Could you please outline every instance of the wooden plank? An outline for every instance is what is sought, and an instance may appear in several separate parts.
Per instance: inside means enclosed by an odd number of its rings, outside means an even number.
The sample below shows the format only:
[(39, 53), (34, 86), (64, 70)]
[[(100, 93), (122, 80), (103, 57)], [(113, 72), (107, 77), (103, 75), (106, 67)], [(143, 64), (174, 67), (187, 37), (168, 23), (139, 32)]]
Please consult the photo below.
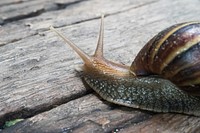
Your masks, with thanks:
[[(55, 105), (63, 103), (76, 98), (80, 96), (88, 93), (84, 87), (80, 79), (75, 76), (74, 65), (76, 65), (77, 57), (74, 61), (75, 56), (70, 56), (66, 53), (70, 53), (72, 55), (71, 49), (66, 49), (66, 48), (62, 41), (58, 41), (58, 37), (54, 33), (50, 32), (42, 32), (44, 33), (28, 37), (3, 46), (0, 49), (1, 53), (0, 57), (1, 61), (1, 73), (0, 77), (2, 80), (1, 84), (0, 84), (2, 92), (0, 95), (1, 99), (0, 108), (0, 118), (2, 123), (6, 120), (11, 118), (20, 117), (28, 117), (33, 115), (41, 111), (50, 109)], [(97, 32), (98, 32), (98, 28), (94, 31), (94, 27), (100, 27), (99, 26), (99, 20), (89, 22), (85, 23), (77, 25), (69, 30), (68, 31), (67, 35), (74, 36), (80, 36), (78, 41), (85, 40), (83, 43), (86, 49), (89, 48), (94, 49), (94, 45), (85, 45), (88, 44), (95, 44), (93, 43), (89, 42), (93, 40), (86, 40), (90, 38), (96, 41)], [(20, 112), (21, 116), (14, 116), (15, 112)], [(22, 31), (16, 29), (17, 33)], [(26, 28), (24, 33), (29, 30)], [(88, 34), (82, 34), (86, 32)], [(94, 32), (96, 34), (94, 37)], [(9, 29), (12, 30), (16, 30), (14, 29)], [(14, 34), (13, 36), (18, 35)]]
[[(14, 127), (9, 128), (3, 131), (4, 133), (15, 132), (25, 133), (52, 132), (88, 132), (93, 132), (91, 131), (100, 132), (110, 132), (116, 130), (115, 128), (119, 127), (123, 127), (131, 123), (135, 124), (145, 120), (151, 117), (151, 115), (143, 113), (138, 111), (130, 110), (127, 108), (119, 108), (121, 107), (113, 108), (107, 102), (106, 104), (101, 101), (97, 97), (91, 94), (84, 97), (74, 100), (55, 108), (50, 111), (42, 113), (26, 120), (18, 124)], [(126, 122), (129, 121), (129, 123)]]
[[(78, 132), (82, 130), (90, 132), (94, 131), (103, 132), (108, 132), (120, 130), (122, 132), (129, 132), (133, 131), (142, 132), (154, 131), (161, 132), (161, 130), (168, 132), (194, 132), (199, 130), (199, 124), (192, 128), (192, 123), (198, 122), (199, 118), (183, 115), (173, 114), (166, 114), (152, 115), (148, 113), (116, 107), (112, 109), (113, 105), (96, 98), (93, 94), (87, 95), (90, 91), (85, 88), (81, 80), (74, 70), (74, 66), (82, 61), (73, 53), (70, 48), (66, 48), (60, 40), (54, 33), (47, 31), (47, 27), (51, 24), (57, 27), (61, 27), (59, 30), (63, 31), (66, 35), (88, 53), (93, 53), (95, 43), (99, 25), (99, 20), (97, 20), (102, 11), (110, 14), (105, 19), (105, 56), (110, 59), (117, 60), (125, 64), (130, 64), (138, 51), (152, 36), (161, 30), (175, 23), (191, 20), (199, 20), (198, 16), (200, 10), (197, 6), (200, 2), (197, 0), (192, 1), (186, 0), (170, 1), (141, 1), (135, 2), (125, 1), (123, 6), (120, 5), (121, 1), (100, 1), (96, 0), (81, 2), (62, 10), (43, 13), (37, 17), (25, 19), (3, 25), (0, 30), (0, 42), (4, 42), (0, 49), (0, 92), (0, 120), (1, 124), (10, 119), (31, 117), (13, 127), (3, 130), (3, 132), (15, 131), (22, 132), (35, 132), (39, 131), (48, 132), (59, 132), (70, 131)], [(39, 113), (50, 109), (50, 111)], [(12, 30), (13, 34), (9, 35)], [(57, 108), (52, 109), (55, 105)], [(99, 10), (96, 9), (100, 6)]]
[(149, 119), (142, 123), (139, 123), (135, 125), (130, 125), (130, 127), (128, 127), (122, 130), (121, 133), (130, 133), (134, 132), (139, 133), (158, 133), (162, 132), (169, 133), (196, 133), (200, 131), (200, 122), (199, 124), (200, 119), (198, 117), (186, 116), (175, 114), (170, 114), (172, 115), (166, 114), (159, 114), (161, 115), (156, 115), (150, 119)]
[[(31, 23), (29, 23), (33, 20), (38, 21), (37, 17), (36, 19), (35, 17), (49, 11), (56, 10), (56, 9), (60, 10), (64, 8), (79, 2), (78, 0), (70, 0), (62, 1), (58, 0), (53, 2), (54, 1), (43, 0), (39, 1), (31, 0), (32, 1), (21, 2), (16, 5), (15, 2), (10, 2), (13, 3), (9, 5), (5, 5), (0, 8), (0, 13), (1, 11), (0, 18), (0, 25), (5, 25), (0, 28), (0, 46), (3, 45), (17, 41), (26, 37), (38, 34), (38, 31), (33, 29), (32, 30)], [(31, 18), (30, 22), (27, 22), (23, 19), (26, 19), (27, 18)], [(44, 20), (48, 21), (48, 17)], [(13, 21), (15, 21), (14, 23), (9, 23)], [(17, 21), (18, 20), (22, 20), (23, 21)], [(56, 16), (51, 16), (54, 17)]]
[(4, 1), (0, 1), (0, 6), (11, 5), (16, 4), (20, 4), (20, 3), (28, 1), (29, 0), (13, 0), (15, 1), (11, 0), (8, 0)]
[[(58, 10), (50, 12), (44, 12), (37, 16), (28, 18), (18, 22), (12, 23), (8, 23), (2, 27), (1, 26), (0, 33), (0, 45), (4, 45), (8, 43), (17, 41), (26, 37), (38, 34), (42, 31), (45, 31), (49, 29), (49, 25), (53, 25), (55, 27), (61, 27), (82, 22), (87, 21), (94, 19), (97, 19), (100, 15), (100, 14), (104, 12), (107, 14), (114, 14), (118, 12), (122, 9), (123, 12), (132, 8), (136, 8), (144, 5), (156, 2), (156, 0), (150, 0), (152, 1), (145, 0), (141, 1), (139, 0), (132, 2), (128, 0), (122, 1), (116, 1), (113, 5), (113, 2), (105, 1), (84, 1), (80, 3), (78, 3), (77, 4), (75, 0), (73, 1), (75, 2), (66, 0), (67, 1), (65, 1), (58, 0), (51, 4), (52, 5), (60, 5), (60, 9), (59, 7)], [(90, 6), (94, 4), (98, 5), (99, 11), (98, 11), (92, 6)], [(43, 10), (44, 6), (40, 6), (39, 5), (38, 10)], [(10, 33), (14, 34), (10, 37), (9, 35)], [(39, 2), (36, 4), (45, 4), (43, 3), (39, 3)], [(29, 10), (29, 12), (33, 12), (33, 10)], [(105, 7), (105, 3), (107, 3), (106, 5)], [(35, 8), (30, 8), (33, 9)]]
[(7, 1), (7, 3), (0, 3), (1, 8), (0, 9), (1, 15), (0, 13), (1, 24), (13, 21), (16, 21), (22, 19), (39, 15), (44, 12), (54, 10), (61, 8), (63, 8), (73, 3), (75, 3), (79, 0), (68, 0), (64, 2), (60, 3), (60, 5), (55, 2), (57, 1), (42, 0), (31, 0), (29, 1), (16, 1), (11, 2)]

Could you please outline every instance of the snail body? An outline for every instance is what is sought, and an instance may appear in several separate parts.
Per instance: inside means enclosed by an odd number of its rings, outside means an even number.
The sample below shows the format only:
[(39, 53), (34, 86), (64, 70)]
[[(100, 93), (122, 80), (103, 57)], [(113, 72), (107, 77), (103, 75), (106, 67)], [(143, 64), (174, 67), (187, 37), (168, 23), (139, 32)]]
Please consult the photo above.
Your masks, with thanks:
[(147, 43), (138, 54), (130, 67), (125, 65), (120, 64), (109, 61), (103, 57), (103, 33), (104, 25), (103, 21), (104, 17), (102, 15), (101, 22), (101, 27), (97, 47), (93, 56), (89, 56), (68, 39), (52, 27), (49, 28), (54, 31), (70, 45), (77, 54), (81, 57), (84, 62), (83, 69), (83, 73), (84, 79), (90, 87), (96, 91), (103, 99), (113, 103), (130, 107), (159, 112), (173, 112), (186, 114), (200, 116), (200, 98), (198, 92), (200, 88), (200, 66), (198, 67), (200, 63), (200, 23), (196, 22), (191, 22), (174, 25), (160, 32)]

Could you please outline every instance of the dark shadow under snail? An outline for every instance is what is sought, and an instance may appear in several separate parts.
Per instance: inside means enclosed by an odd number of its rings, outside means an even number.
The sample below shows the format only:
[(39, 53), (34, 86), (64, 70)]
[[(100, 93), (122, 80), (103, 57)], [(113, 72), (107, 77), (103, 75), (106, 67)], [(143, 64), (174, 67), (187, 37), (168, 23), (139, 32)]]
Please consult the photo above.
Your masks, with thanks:
[(147, 43), (138, 54), (130, 67), (125, 65), (120, 64), (109, 61), (103, 57), (103, 32), (104, 26), (103, 21), (104, 17), (102, 14), (100, 32), (97, 47), (94, 55), (90, 56), (84, 52), (68, 39), (66, 38), (52, 27), (49, 28), (57, 33), (66, 43), (70, 45), (77, 54), (81, 57), (84, 62), (83, 69), (84, 79), (88, 85), (92, 88), (104, 99), (113, 103), (130, 107), (157, 112), (172, 112), (200, 116), (200, 94), (198, 94), (200, 87), (200, 22), (188, 22), (174, 25), (160, 32)]

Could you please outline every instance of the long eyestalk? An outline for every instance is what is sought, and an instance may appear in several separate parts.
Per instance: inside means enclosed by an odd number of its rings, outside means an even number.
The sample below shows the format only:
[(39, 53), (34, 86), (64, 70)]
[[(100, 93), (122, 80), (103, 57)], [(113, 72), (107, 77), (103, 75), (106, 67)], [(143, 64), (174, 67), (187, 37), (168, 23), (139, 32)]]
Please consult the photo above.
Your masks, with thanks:
[(98, 41), (94, 56), (97, 57), (103, 57), (103, 44), (104, 30), (104, 15), (102, 15), (101, 18), (101, 23), (100, 28)]
[(50, 26), (50, 30), (54, 31), (57, 35), (61, 37), (65, 42), (66, 43), (81, 57), (84, 62), (84, 63), (89, 64), (91, 60), (91, 57), (83, 51), (78, 47), (71, 41), (67, 38), (61, 33), (56, 30), (53, 26)]

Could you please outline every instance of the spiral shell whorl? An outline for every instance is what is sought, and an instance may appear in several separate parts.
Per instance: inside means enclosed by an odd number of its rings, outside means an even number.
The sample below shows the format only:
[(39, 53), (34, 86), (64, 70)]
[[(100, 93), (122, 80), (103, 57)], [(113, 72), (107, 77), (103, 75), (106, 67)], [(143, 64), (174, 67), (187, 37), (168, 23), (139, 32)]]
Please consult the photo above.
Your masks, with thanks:
[(161, 77), (166, 78), (173, 82), (179, 86), (189, 86), (193, 88), (196, 88), (200, 86), (200, 22), (189, 22), (187, 23), (183, 23), (172, 26), (164, 30), (159, 33), (146, 44), (136, 57), (134, 61), (131, 66), (131, 70), (137, 74), (135, 75), (158, 75)]

